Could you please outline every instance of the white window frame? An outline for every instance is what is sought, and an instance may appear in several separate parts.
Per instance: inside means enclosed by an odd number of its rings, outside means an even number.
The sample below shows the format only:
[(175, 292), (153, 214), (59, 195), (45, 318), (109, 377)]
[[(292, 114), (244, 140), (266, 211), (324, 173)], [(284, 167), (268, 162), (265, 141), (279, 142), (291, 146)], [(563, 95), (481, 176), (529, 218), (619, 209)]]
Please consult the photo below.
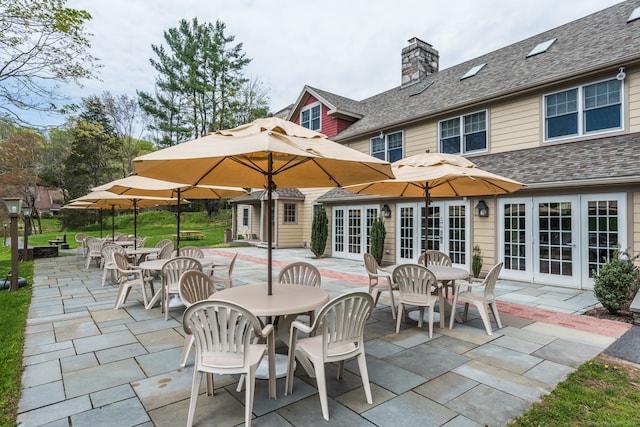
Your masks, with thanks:
[(250, 219), (249, 221), (250, 215), (249, 208), (247, 207), (243, 207), (242, 210), (242, 226), (244, 227), (248, 227), (249, 225)]
[[(441, 129), (442, 123), (454, 120), (458, 120), (458, 124), (460, 143), (460, 151), (452, 154), (462, 155), (479, 153), (488, 151), (489, 139), (489, 109), (485, 109), (472, 112), (455, 117), (450, 117), (438, 122), (438, 144), (439, 152), (445, 153), (442, 146), (442, 131)], [(476, 132), (465, 132), (465, 125), (464, 118), (481, 113), (484, 113), (485, 117), (484, 123), (485, 141), (485, 146), (483, 149), (469, 150), (465, 150), (465, 141), (464, 139), (465, 135)]]
[[(300, 115), (300, 126), (319, 132), (323, 131), (322, 130), (322, 104), (319, 102), (315, 102), (317, 103), (310, 104), (306, 106), (301, 110)], [(317, 107), (319, 111), (318, 120), (318, 128), (312, 128), (311, 126), (313, 122), (313, 110)], [(308, 122), (303, 121), (303, 112), (309, 112), (309, 118)], [(304, 124), (307, 123), (307, 125)]]
[[(547, 93), (542, 95), (542, 130), (544, 142), (553, 142), (580, 137), (588, 135), (597, 135), (620, 131), (624, 130), (625, 115), (624, 106), (625, 102), (624, 83), (615, 79), (605, 79), (567, 88), (562, 90)], [(584, 107), (584, 90), (587, 87), (610, 81), (618, 81), (620, 85), (620, 98), (618, 103), (610, 105), (620, 105), (620, 127), (612, 128), (587, 132), (585, 130), (585, 112), (589, 110)], [(577, 107), (577, 133), (548, 138), (547, 130), (547, 97), (554, 95), (570, 91), (577, 90), (577, 97), (576, 101)]]
[[(405, 138), (404, 131), (399, 131), (395, 132), (391, 132), (383, 135), (384, 143), (384, 157), (374, 155), (377, 153), (382, 153), (382, 151), (374, 151), (374, 144), (380, 142), (380, 135), (370, 139), (370, 155), (379, 159), (386, 161), (391, 162), (404, 158), (405, 148)], [(390, 150), (389, 146), (390, 142), (390, 136), (394, 136), (399, 134), (401, 139), (401, 143), (400, 150), (401, 150), (400, 157), (392, 159), (390, 157)], [(398, 148), (394, 147), (394, 151)]]
[[(283, 202), (283, 224), (297, 224), (298, 220), (298, 210), (297, 203), (291, 202)], [(288, 219), (288, 215), (292, 213), (287, 211), (292, 208), (293, 212), (293, 220)]]

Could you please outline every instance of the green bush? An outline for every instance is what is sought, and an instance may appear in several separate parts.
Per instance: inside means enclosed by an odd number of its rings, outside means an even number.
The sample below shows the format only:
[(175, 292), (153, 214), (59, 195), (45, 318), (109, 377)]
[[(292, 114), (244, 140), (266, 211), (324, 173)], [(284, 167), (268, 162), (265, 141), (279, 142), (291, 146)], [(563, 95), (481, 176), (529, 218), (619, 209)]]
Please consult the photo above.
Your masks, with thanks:
[(385, 227), (384, 222), (381, 218), (378, 218), (373, 221), (370, 232), (371, 254), (376, 260), (380, 265), (384, 254), (384, 244), (386, 236), (386, 231)]
[(311, 250), (317, 258), (319, 257), (324, 253), (328, 236), (328, 219), (324, 207), (319, 207), (316, 211), (313, 218), (311, 240)]
[(601, 268), (599, 272), (594, 272), (594, 295), (598, 300), (609, 312), (614, 314), (620, 310), (628, 307), (639, 287), (640, 272), (633, 262), (638, 256), (631, 258), (627, 252), (616, 250), (610, 260), (605, 263)]
[(478, 278), (482, 269), (483, 263), (483, 258), (482, 254), (481, 249), (478, 245), (473, 246), (472, 265), (472, 271), (474, 278)]

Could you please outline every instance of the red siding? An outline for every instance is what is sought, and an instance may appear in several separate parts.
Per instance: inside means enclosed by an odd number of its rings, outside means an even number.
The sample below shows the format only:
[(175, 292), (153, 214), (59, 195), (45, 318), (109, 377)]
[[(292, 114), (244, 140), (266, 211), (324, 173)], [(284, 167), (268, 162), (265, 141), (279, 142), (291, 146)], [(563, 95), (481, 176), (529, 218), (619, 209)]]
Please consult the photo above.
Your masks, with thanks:
[[(326, 105), (322, 104), (321, 113), (321, 132), (330, 138), (338, 134), (351, 125), (351, 122), (343, 119), (335, 118), (328, 116), (329, 109)], [(319, 101), (316, 98), (310, 95), (304, 103), (303, 108), (315, 103)], [(294, 118), (295, 124), (300, 124), (300, 116), (299, 115)]]

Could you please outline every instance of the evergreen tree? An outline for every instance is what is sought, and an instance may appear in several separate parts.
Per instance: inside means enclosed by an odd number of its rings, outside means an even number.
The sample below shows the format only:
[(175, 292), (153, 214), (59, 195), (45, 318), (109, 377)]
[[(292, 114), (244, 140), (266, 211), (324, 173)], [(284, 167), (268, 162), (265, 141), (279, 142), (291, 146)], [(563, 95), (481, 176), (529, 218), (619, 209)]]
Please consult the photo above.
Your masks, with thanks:
[(320, 257), (325, 251), (328, 234), (328, 219), (324, 207), (320, 207), (315, 212), (312, 223), (311, 246), (312, 251), (316, 257)]
[(371, 254), (376, 260), (380, 264), (381, 264), (384, 251), (384, 243), (386, 236), (386, 231), (385, 227), (384, 222), (381, 218), (376, 218), (373, 222), (371, 226), (370, 233), (370, 238)]

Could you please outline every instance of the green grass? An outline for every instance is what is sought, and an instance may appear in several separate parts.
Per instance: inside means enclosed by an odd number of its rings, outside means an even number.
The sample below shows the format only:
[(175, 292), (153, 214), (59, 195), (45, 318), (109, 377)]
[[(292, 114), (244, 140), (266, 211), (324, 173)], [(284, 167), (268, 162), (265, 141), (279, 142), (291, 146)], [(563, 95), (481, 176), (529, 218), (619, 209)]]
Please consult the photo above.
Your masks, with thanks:
[[(15, 425), (19, 400), (21, 392), (21, 378), (23, 370), (22, 357), (24, 341), (24, 332), (27, 314), (31, 298), (31, 285), (33, 281), (33, 262), (20, 262), (19, 267), (19, 276), (27, 279), (28, 285), (14, 292), (0, 290), (0, 339), (0, 426)], [(9, 247), (1, 247), (0, 252), (0, 278), (6, 277), (7, 272), (11, 270), (11, 255)]]
[(532, 408), (510, 425), (523, 427), (536, 426), (591, 426), (595, 425), (618, 426), (640, 426), (640, 368), (602, 355), (582, 365), (540, 402), (535, 403)]
[[(191, 245), (196, 246), (221, 246), (224, 241), (224, 230), (231, 227), (231, 212), (223, 212), (214, 218), (209, 218), (202, 212), (188, 212), (183, 214), (181, 222), (181, 230), (198, 230), (204, 235), (204, 239), (194, 240), (181, 240), (181, 246)], [(151, 246), (163, 239), (171, 239), (175, 242), (175, 235), (177, 231), (177, 218), (175, 213), (164, 211), (148, 211), (138, 214), (136, 230), (137, 234), (148, 238), (145, 246)], [(29, 244), (33, 246), (48, 245), (48, 240), (53, 240), (57, 235), (65, 234), (70, 248), (76, 248), (75, 233), (82, 232), (99, 238), (100, 230), (96, 223), (84, 229), (74, 230), (61, 230), (59, 221), (55, 219), (42, 220), (43, 234), (29, 236)], [(113, 223), (113, 231), (133, 235), (133, 214), (116, 214)], [(104, 214), (102, 235), (105, 237), (112, 232), (112, 220), (110, 214)]]

